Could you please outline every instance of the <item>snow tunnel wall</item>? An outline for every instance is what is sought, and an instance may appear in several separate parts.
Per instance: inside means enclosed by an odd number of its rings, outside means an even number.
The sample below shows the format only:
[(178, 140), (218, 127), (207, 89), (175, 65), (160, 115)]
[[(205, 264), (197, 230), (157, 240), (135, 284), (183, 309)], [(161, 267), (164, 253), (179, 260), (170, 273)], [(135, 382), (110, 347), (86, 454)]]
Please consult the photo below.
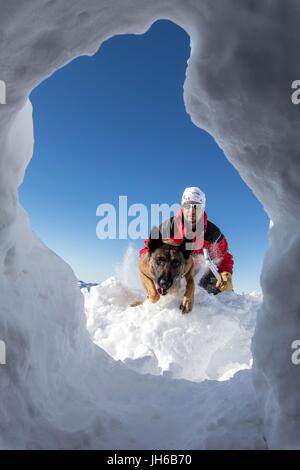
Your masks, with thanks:
[[(260, 396), (265, 418), (265, 433), (269, 447), (300, 447), (300, 402), (298, 398), (300, 371), (291, 361), (291, 342), (300, 338), (300, 300), (297, 275), (300, 262), (300, 162), (298, 146), (300, 109), (291, 103), (291, 82), (299, 78), (300, 6), (297, 0), (177, 0), (76, 0), (70, 1), (46, 0), (0, 1), (0, 79), (5, 81), (7, 88), (7, 105), (0, 105), (0, 221), (1, 331), (16, 339), (8, 345), (8, 356), (14, 358), (6, 368), (1, 368), (1, 391), (7, 412), (2, 411), (1, 422), (11, 424), (14, 409), (19, 406), (25, 418), (35, 415), (35, 405), (40, 399), (37, 386), (34, 398), (28, 387), (27, 392), (18, 385), (23, 381), (38, 380), (36, 375), (31, 377), (30, 355), (42, 353), (40, 343), (37, 339), (38, 325), (49, 328), (55, 336), (44, 334), (43, 340), (48, 347), (43, 349), (42, 361), (50, 368), (62, 370), (74, 361), (81, 361), (92, 352), (84, 326), (83, 304), (71, 269), (42, 244), (32, 232), (26, 214), (18, 202), (18, 189), (32, 154), (33, 144), (31, 106), (27, 100), (30, 93), (40, 82), (77, 56), (95, 53), (103, 41), (117, 34), (145, 32), (156, 19), (169, 19), (186, 30), (191, 39), (191, 51), (184, 88), (185, 106), (194, 123), (210, 133), (259, 200), (274, 223), (270, 233), (269, 248), (265, 257), (261, 279), (264, 301), (259, 316), (253, 344), (256, 389)], [(26, 434), (28, 425), (11, 427), (18, 446)], [(55, 348), (62, 341), (71, 345), (64, 358), (55, 356)], [(70, 325), (66, 325), (58, 313), (63, 310), (69, 315)], [(226, 186), (220, 191), (220, 197), (226, 197)], [(45, 376), (42, 365), (36, 374)], [(61, 279), (63, 284), (54, 283), (55, 278)], [(25, 407), (24, 396), (28, 392), (28, 398)], [(8, 394), (9, 384), (15, 384)]]

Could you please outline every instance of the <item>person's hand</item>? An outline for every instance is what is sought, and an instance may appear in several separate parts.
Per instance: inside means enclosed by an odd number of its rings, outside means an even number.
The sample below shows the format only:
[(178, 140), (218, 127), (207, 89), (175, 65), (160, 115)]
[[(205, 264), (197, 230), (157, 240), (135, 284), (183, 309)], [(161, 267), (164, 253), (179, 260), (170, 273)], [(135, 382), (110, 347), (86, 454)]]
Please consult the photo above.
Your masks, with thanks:
[(222, 272), (221, 275), (223, 282), (217, 281), (216, 286), (221, 292), (229, 291), (233, 291), (232, 278), (232, 274), (228, 272)]

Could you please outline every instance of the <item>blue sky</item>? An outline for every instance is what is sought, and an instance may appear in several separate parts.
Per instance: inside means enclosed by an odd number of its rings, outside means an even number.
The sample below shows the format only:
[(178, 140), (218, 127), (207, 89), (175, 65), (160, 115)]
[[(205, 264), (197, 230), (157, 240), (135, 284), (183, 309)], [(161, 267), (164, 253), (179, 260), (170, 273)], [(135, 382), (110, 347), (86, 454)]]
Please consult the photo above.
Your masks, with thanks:
[[(183, 85), (189, 52), (189, 36), (181, 29), (169, 21), (159, 21), (144, 35), (117, 36), (104, 43), (95, 56), (78, 58), (43, 82), (31, 95), (34, 112), (35, 142), (34, 156), (27, 170), (25, 180), (20, 189), (21, 202), (29, 213), (34, 230), (49, 246), (72, 266), (78, 278), (88, 281), (100, 281), (114, 273), (115, 266), (121, 261), (129, 242), (125, 240), (99, 240), (96, 236), (96, 207), (103, 202), (117, 204), (119, 195), (128, 195), (128, 204), (143, 203), (150, 207), (151, 203), (169, 203), (180, 202), (182, 192), (186, 186), (198, 186), (205, 191), (207, 198), (207, 211), (209, 219), (220, 227), (226, 236), (235, 261), (234, 283), (238, 291), (258, 290), (261, 265), (267, 242), (268, 219), (260, 204), (210, 136), (193, 125), (184, 108), (183, 97)], [(142, 239), (133, 243), (136, 248), (142, 247)]]

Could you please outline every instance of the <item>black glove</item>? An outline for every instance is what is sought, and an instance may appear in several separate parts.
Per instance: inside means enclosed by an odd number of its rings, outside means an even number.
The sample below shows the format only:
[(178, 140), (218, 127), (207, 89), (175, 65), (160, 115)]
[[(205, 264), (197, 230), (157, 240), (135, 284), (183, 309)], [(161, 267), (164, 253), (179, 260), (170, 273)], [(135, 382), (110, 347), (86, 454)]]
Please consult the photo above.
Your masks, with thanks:
[(217, 282), (217, 280), (216, 278), (210, 271), (203, 276), (202, 276), (199, 282), (199, 286), (205, 289), (209, 294), (213, 294), (215, 295), (221, 292), (220, 291), (216, 286)]

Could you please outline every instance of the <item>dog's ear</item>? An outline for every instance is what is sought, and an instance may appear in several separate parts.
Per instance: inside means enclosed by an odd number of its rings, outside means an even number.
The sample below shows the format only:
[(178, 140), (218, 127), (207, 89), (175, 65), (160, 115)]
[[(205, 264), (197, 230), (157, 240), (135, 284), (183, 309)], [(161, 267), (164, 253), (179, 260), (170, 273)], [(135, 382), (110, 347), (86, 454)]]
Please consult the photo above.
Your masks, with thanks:
[(163, 244), (161, 232), (157, 226), (156, 226), (152, 228), (148, 241), (148, 251), (150, 255), (158, 248)]

